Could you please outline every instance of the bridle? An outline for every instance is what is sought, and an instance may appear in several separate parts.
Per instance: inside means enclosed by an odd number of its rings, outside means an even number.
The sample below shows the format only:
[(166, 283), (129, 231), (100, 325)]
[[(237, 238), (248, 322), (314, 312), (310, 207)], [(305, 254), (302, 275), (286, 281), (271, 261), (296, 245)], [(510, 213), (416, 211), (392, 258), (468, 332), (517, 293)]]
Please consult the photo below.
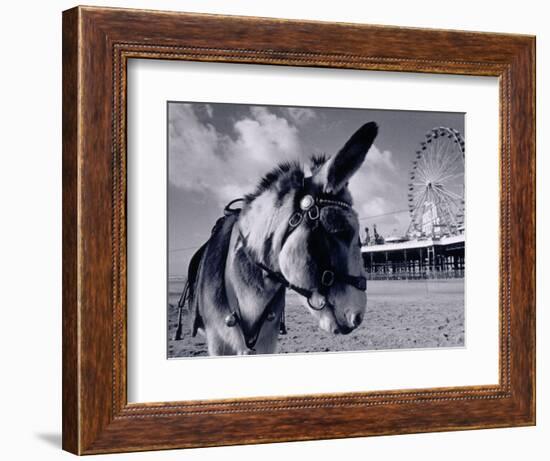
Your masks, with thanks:
[[(328, 264), (322, 268), (316, 290), (322, 297), (318, 306), (310, 302), (315, 291), (290, 283), (283, 274), (270, 268), (263, 263), (255, 261), (256, 265), (266, 273), (268, 277), (307, 299), (309, 307), (315, 310), (322, 310), (330, 304), (327, 298), (328, 292), (335, 282), (349, 285), (361, 291), (366, 291), (367, 281), (365, 277), (351, 275), (347, 273), (342, 273)], [(331, 206), (351, 210), (353, 205), (344, 201), (336, 199), (324, 194), (315, 196), (312, 189), (311, 177), (304, 179), (302, 190), (297, 199), (298, 207), (291, 216), (281, 242), (282, 248), (289, 236), (307, 220), (317, 226), (321, 216), (321, 211), (324, 207)]]
[[(226, 319), (226, 325), (231, 326), (239, 323), (243, 331), (247, 346), (253, 350), (264, 322), (275, 315), (272, 311), (277, 297), (281, 289), (290, 289), (305, 298), (310, 308), (314, 310), (320, 311), (326, 308), (332, 309), (334, 308), (328, 299), (328, 292), (336, 282), (349, 285), (361, 291), (367, 291), (367, 281), (365, 277), (342, 273), (329, 264), (325, 264), (322, 268), (317, 287), (313, 290), (296, 285), (288, 281), (280, 271), (275, 271), (262, 262), (256, 260), (250, 251), (246, 249), (246, 239), (239, 230), (239, 238), (242, 243), (244, 252), (250, 260), (272, 280), (281, 285), (264, 309), (260, 317), (251, 328), (249, 332), (245, 330), (239, 311), (231, 312)], [(329, 206), (351, 210), (353, 205), (325, 194), (315, 194), (311, 177), (304, 179), (302, 190), (295, 199), (295, 210), (290, 217), (281, 242), (281, 249), (292, 233), (306, 222), (312, 223), (315, 229), (319, 224), (322, 208)], [(244, 201), (240, 198), (232, 201), (225, 207), (224, 212), (226, 216), (240, 213), (241, 209), (231, 207), (236, 203)], [(321, 295), (318, 305), (313, 304), (311, 300), (316, 291)]]
[[(268, 277), (307, 299), (309, 307), (315, 310), (323, 310), (329, 303), (327, 299), (328, 292), (335, 282), (351, 286), (361, 291), (367, 291), (367, 278), (358, 275), (343, 274), (328, 263), (323, 264), (316, 291), (323, 296), (324, 300), (319, 306), (312, 305), (311, 301), (314, 291), (290, 283), (282, 273), (274, 270), (263, 263), (251, 258), (258, 267), (266, 273)], [(338, 200), (326, 194), (315, 194), (313, 188), (312, 177), (304, 178), (302, 189), (295, 200), (298, 205), (290, 217), (281, 242), (281, 249), (290, 235), (304, 223), (308, 221), (316, 227), (321, 217), (321, 210), (325, 207), (329, 206), (342, 208), (348, 210), (352, 210), (352, 205), (342, 200)], [(229, 203), (225, 209), (225, 214), (241, 211), (230, 207), (242, 199), (237, 199)], [(247, 241), (242, 237), (243, 242)]]

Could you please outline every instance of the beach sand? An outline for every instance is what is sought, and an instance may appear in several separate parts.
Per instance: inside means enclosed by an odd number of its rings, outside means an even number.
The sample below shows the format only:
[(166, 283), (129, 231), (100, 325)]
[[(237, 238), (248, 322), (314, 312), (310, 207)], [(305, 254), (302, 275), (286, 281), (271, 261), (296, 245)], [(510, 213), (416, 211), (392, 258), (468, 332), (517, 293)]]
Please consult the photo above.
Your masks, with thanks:
[[(328, 334), (320, 329), (314, 319), (301, 304), (301, 300), (295, 293), (289, 292), (286, 299), (286, 323), (288, 334), (279, 336), (279, 353), (297, 353), (425, 348), (450, 347), (464, 347), (464, 279), (446, 279), (414, 281), (399, 280), (391, 281), (368, 281), (367, 306), (364, 322), (348, 336)], [(172, 341), (177, 324), (178, 313), (177, 302), (183, 286), (182, 281), (169, 284), (168, 329), (169, 340), (168, 349), (168, 358), (203, 356), (207, 355), (205, 338), (199, 335), (195, 338), (191, 337), (190, 315), (184, 309), (184, 339), (180, 341)]]

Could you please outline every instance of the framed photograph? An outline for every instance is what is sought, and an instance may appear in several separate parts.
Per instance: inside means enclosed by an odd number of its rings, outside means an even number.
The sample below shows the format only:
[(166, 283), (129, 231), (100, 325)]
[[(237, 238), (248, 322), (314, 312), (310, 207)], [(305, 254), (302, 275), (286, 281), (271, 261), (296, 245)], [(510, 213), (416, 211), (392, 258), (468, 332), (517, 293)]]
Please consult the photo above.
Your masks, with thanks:
[(528, 36), (87, 7), (79, 7), (63, 12), (63, 449), (78, 454), (85, 454), (533, 425), (535, 414), (535, 38)]

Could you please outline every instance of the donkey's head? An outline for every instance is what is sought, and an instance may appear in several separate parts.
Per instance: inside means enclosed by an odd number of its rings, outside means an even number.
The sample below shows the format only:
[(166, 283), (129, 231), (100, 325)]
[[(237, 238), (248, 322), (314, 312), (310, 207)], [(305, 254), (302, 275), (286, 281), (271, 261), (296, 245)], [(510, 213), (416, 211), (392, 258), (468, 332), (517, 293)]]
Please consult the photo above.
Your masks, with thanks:
[(301, 167), (290, 165), (282, 166), (265, 177), (254, 195), (248, 197), (248, 203), (243, 214), (243, 224), (246, 229), (247, 241), (262, 264), (281, 273), (288, 282), (303, 293), (304, 304), (317, 319), (321, 328), (335, 334), (347, 334), (357, 327), (362, 321), (366, 307), (366, 283), (360, 248), (358, 216), (352, 206), (352, 198), (348, 188), (349, 180), (362, 164), (377, 134), (377, 126), (373, 121), (362, 126), (344, 145), (339, 152), (327, 159), (317, 158), (313, 160), (311, 176), (306, 176)]

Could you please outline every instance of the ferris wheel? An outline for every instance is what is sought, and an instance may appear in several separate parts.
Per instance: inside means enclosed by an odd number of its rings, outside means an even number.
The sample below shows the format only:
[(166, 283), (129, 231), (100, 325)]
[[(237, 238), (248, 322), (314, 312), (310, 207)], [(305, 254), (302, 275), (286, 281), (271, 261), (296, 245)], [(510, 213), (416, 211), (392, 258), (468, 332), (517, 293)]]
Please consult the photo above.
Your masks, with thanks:
[(436, 127), (429, 131), (417, 150), (416, 155), (410, 175), (410, 181), (408, 185), (408, 204), (411, 219), (407, 234), (412, 237), (454, 235), (464, 231), (464, 166), (465, 144), (461, 135), (457, 130), (446, 127)]

